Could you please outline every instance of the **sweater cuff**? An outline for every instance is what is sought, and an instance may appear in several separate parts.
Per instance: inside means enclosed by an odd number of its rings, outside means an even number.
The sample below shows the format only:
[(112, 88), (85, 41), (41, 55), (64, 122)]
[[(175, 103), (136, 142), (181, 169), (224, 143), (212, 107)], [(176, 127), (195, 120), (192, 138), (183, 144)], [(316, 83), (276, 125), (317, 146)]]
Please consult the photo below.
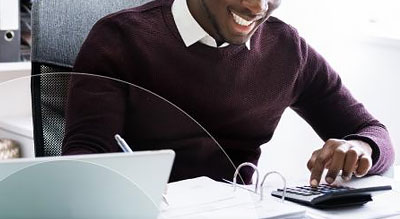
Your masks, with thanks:
[(372, 149), (372, 156), (371, 154), (372, 162), (372, 166), (374, 166), (377, 162), (379, 158), (381, 153), (379, 148), (377, 144), (370, 138), (362, 135), (356, 134), (351, 134), (353, 135), (348, 135), (343, 138), (345, 140), (359, 140), (369, 144)]

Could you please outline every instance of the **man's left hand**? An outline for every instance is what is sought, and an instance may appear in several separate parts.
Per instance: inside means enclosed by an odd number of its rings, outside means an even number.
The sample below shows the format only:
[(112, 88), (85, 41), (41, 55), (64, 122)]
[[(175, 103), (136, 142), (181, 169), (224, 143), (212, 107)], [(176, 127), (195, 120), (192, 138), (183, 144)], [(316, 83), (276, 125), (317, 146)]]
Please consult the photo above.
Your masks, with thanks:
[(325, 181), (330, 184), (334, 182), (340, 171), (342, 171), (341, 177), (345, 180), (350, 180), (353, 174), (358, 177), (361, 177), (367, 174), (372, 165), (372, 149), (369, 144), (358, 140), (350, 140), (330, 139), (325, 142), (323, 147), (313, 152), (311, 157), (307, 164), (308, 169), (311, 171), (311, 175), (310, 182), (311, 186), (315, 187), (319, 185), (324, 169), (327, 168), (328, 172), (326, 176)]

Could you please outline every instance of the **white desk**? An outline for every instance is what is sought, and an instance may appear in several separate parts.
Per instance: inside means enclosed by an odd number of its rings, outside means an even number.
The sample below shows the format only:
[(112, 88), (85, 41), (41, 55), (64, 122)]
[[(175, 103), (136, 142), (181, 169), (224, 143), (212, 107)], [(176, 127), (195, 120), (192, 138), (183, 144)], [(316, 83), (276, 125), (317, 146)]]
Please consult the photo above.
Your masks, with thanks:
[(396, 165), (394, 168), (394, 178), (396, 181), (400, 181), (400, 165)]

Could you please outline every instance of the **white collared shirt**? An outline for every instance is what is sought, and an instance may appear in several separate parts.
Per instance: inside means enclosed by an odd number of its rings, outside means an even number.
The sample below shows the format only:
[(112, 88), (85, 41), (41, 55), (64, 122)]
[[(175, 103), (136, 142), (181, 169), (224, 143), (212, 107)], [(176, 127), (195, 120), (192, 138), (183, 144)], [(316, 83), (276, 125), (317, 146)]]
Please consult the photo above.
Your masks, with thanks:
[[(175, 0), (172, 5), (172, 12), (178, 31), (187, 48), (197, 42), (200, 42), (204, 44), (212, 47), (219, 48), (225, 47), (230, 44), (226, 42), (219, 46), (217, 44), (216, 40), (207, 33), (198, 23), (194, 18), (190, 12), (186, 0)], [(250, 39), (246, 43), (247, 50), (250, 50)]]

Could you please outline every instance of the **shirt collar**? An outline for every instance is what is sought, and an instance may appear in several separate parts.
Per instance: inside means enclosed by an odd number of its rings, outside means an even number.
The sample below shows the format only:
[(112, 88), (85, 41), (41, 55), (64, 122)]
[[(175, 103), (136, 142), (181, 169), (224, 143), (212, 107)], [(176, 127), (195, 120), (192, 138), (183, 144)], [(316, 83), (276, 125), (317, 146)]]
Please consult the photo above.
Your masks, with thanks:
[[(174, 0), (172, 7), (172, 12), (178, 31), (187, 48), (197, 42), (200, 42), (206, 45), (217, 48), (225, 47), (229, 45), (229, 43), (224, 43), (218, 47), (214, 38), (213, 38), (199, 25), (190, 12), (186, 0)], [(247, 49), (250, 50), (250, 39), (246, 43)]]

